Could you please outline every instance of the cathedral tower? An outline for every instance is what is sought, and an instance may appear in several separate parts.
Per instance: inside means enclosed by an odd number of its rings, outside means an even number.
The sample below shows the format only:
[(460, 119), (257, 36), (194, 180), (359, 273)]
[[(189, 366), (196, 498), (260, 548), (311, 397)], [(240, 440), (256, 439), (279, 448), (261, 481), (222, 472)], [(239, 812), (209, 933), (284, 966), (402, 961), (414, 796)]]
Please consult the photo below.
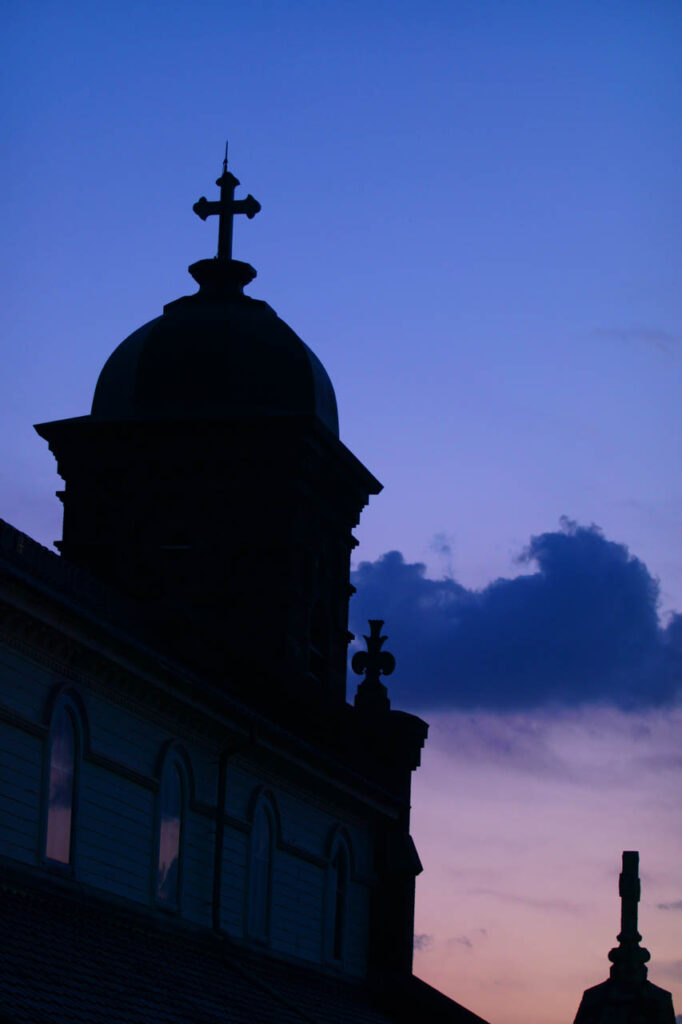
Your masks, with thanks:
[(335, 397), (331, 381), (317, 357), (268, 304), (244, 294), (244, 288), (257, 274), (250, 265), (231, 258), (234, 215), (256, 216), (261, 206), (252, 196), (235, 201), (236, 180), (224, 161), (219, 201), (198, 200), (193, 209), (202, 218), (218, 215), (218, 256), (195, 263), (189, 269), (200, 290), (165, 305), (163, 313), (131, 334), (111, 355), (99, 376), (90, 415), (38, 425), (37, 432), (48, 441), (65, 482), (62, 555), (138, 601), (147, 629), (203, 669), (242, 680), (254, 700), (254, 667), (262, 699), (271, 710), (274, 697), (307, 705), (344, 702), (353, 529), (366, 502), (382, 486), (340, 441)]

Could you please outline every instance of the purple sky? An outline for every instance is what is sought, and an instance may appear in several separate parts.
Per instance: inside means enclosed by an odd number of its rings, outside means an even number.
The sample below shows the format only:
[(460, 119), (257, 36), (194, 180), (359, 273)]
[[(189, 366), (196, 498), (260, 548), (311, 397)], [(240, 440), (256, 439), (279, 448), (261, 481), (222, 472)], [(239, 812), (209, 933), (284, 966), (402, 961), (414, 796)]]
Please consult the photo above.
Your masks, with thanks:
[[(170, 300), (195, 288), (184, 268), (215, 251), (216, 227), (193, 216), (191, 205), (202, 193), (212, 199), (226, 135), (231, 139), (231, 169), (264, 206), (256, 220), (236, 226), (235, 254), (259, 269), (249, 294), (266, 299), (320, 356), (336, 385), (343, 440), (386, 486), (362, 519), (358, 560), (374, 561), (393, 548), (437, 578), (448, 574), (470, 592), (538, 568), (516, 560), (534, 537), (559, 531), (560, 517), (599, 526), (607, 540), (627, 547), (659, 581), (661, 624), (682, 607), (680, 386), (682, 382), (682, 176), (682, 9), (676, 0), (538, 2), (273, 2), (60, 3), (28, 0), (5, 14), (3, 127), (10, 151), (0, 171), (5, 207), (0, 456), (0, 515), (48, 545), (61, 532), (54, 461), (31, 424), (88, 412), (97, 374), (113, 347)], [(530, 852), (519, 838), (536, 806), (501, 814), (493, 796), (540, 767), (533, 760), (511, 770), (494, 754), (516, 735), (513, 712), (477, 710), (472, 755), (464, 763), (442, 717), (459, 713), (449, 705), (423, 712), (437, 723), (415, 795), (417, 839), (428, 868), (440, 817), (464, 822), (447, 835), (458, 864), (480, 854), (457, 838), (486, 825), (501, 871), (525, 898), (550, 900), (544, 927), (561, 937), (582, 933), (586, 920), (551, 912), (553, 880), (566, 877), (551, 821)], [(508, 991), (482, 1002), (466, 987), (468, 1003), (500, 1024), (551, 1016), (544, 987), (563, 963), (561, 990), (573, 994), (551, 1021), (570, 1018), (584, 986), (602, 979), (616, 924), (615, 884), (621, 849), (637, 846), (618, 799), (609, 804), (613, 828), (582, 822), (590, 788), (549, 775), (543, 793), (579, 831), (571, 861), (610, 925), (593, 959), (576, 973), (567, 951), (533, 971), (537, 1001), (529, 988), (515, 1017)], [(416, 960), (426, 977), (438, 955), (438, 984), (460, 996), (463, 970), (484, 993), (495, 971), (476, 944), (452, 943), (443, 959), (440, 942), (470, 934), (456, 921), (462, 893), (452, 886), (451, 932), (429, 911), (428, 886), (447, 882), (436, 867), (420, 881), (419, 929), (435, 940)], [(560, 743), (562, 763), (597, 756), (589, 714), (574, 703), (569, 710), (526, 711), (549, 745)], [(671, 904), (682, 897), (682, 882), (665, 800), (642, 864), (658, 894), (668, 871)], [(602, 710), (603, 754), (620, 764), (627, 749), (621, 711)], [(660, 952), (645, 926), (654, 961), (674, 962), (671, 919), (681, 948), (682, 912), (661, 912)], [(495, 909), (508, 956), (534, 962), (539, 950), (522, 949), (509, 931), (519, 906), (501, 899)], [(462, 788), (443, 783), (450, 768), (457, 779), (473, 772), (483, 796), (474, 808)], [(656, 730), (640, 739), (653, 764), (641, 793), (654, 793)], [(477, 919), (471, 893), (471, 928), (495, 914), (483, 893)], [(660, 777), (670, 793), (682, 784), (680, 765)], [(495, 743), (484, 729), (487, 713), (498, 723)], [(663, 713), (645, 707), (629, 718), (633, 722)], [(674, 968), (660, 983), (674, 989)]]
[(618, 877), (623, 849), (639, 849), (642, 896), (639, 908), (640, 931), (651, 954), (650, 980), (671, 991), (678, 1015), (682, 1006), (682, 891), (679, 852), (682, 848), (680, 735), (682, 712), (623, 714), (604, 708), (558, 715), (432, 715), (431, 746), (413, 793), (414, 825), (425, 870), (418, 880), (416, 930), (421, 937), (415, 959), (416, 972), (495, 1024), (571, 1024), (583, 989), (608, 977), (607, 951), (615, 946), (619, 923)]

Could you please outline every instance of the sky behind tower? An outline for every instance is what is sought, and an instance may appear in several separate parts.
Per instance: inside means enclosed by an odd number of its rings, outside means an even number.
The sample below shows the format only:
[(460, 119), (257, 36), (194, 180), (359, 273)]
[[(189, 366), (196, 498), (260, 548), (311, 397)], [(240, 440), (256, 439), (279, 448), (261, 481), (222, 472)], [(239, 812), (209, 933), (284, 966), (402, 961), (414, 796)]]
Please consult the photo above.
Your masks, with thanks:
[[(49, 546), (60, 534), (59, 481), (50, 455), (31, 424), (88, 412), (97, 375), (112, 348), (172, 299), (194, 289), (185, 266), (216, 251), (216, 228), (191, 213), (199, 195), (214, 198), (225, 138), (230, 138), (231, 168), (264, 209), (235, 228), (235, 255), (258, 268), (249, 294), (266, 299), (322, 359), (336, 387), (343, 440), (386, 486), (362, 517), (355, 571), (366, 586), (353, 615), (384, 615), (400, 661), (392, 682), (397, 701), (434, 722), (415, 792), (415, 832), (426, 870), (418, 886), (419, 972), (497, 1024), (571, 1019), (584, 986), (603, 979), (617, 924), (616, 878), (621, 849), (641, 847), (653, 978), (682, 996), (681, 828), (673, 805), (682, 777), (672, 738), (679, 735), (680, 629), (672, 613), (682, 611), (680, 386), (682, 377), (681, 200), (682, 7), (674, 0), (512, 0), (425, 0), (421, 3), (299, 0), (61, 3), (29, 0), (5, 12), (3, 128), (9, 151), (0, 173), (4, 199), (0, 468), (1, 516)], [(503, 686), (511, 638), (525, 637), (513, 669), (514, 697)]]

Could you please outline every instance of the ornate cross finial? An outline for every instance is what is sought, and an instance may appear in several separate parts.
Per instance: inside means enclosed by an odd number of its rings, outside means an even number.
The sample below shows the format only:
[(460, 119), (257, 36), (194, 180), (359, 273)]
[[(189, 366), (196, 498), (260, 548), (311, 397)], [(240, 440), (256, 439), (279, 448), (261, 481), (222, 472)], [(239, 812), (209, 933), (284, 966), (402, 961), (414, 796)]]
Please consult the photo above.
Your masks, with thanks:
[(395, 667), (395, 658), (391, 653), (381, 650), (387, 637), (381, 635), (384, 620), (369, 620), (370, 636), (364, 636), (368, 651), (359, 651), (354, 654), (351, 664), (355, 674), (365, 674), (365, 679), (360, 683), (355, 699), (355, 706), (375, 710), (390, 710), (390, 703), (387, 694), (387, 689), (380, 680), (380, 675), (390, 675)]
[(232, 261), (233, 218), (235, 214), (245, 214), (250, 220), (261, 210), (261, 204), (250, 194), (244, 199), (234, 200), (234, 189), (241, 183), (227, 168), (227, 142), (226, 144), (222, 175), (216, 182), (220, 189), (220, 199), (216, 201), (208, 201), (203, 195), (193, 206), (193, 210), (202, 220), (206, 220), (209, 216), (216, 214), (219, 218), (218, 260), (226, 262)]
[(639, 853), (632, 851), (624, 851), (622, 855), (622, 871), (619, 877), (619, 894), (621, 898), (621, 934), (618, 939), (632, 938), (639, 942), (641, 938), (638, 932), (638, 905), (641, 895), (641, 887), (638, 872)]
[(614, 980), (636, 983), (646, 980), (647, 970), (644, 965), (650, 958), (650, 952), (639, 945), (642, 938), (638, 931), (638, 905), (641, 890), (638, 872), (639, 853), (635, 851), (624, 851), (622, 855), (622, 871), (619, 877), (619, 893), (621, 900), (621, 930), (617, 937), (619, 945), (608, 953), (612, 964), (611, 975)]

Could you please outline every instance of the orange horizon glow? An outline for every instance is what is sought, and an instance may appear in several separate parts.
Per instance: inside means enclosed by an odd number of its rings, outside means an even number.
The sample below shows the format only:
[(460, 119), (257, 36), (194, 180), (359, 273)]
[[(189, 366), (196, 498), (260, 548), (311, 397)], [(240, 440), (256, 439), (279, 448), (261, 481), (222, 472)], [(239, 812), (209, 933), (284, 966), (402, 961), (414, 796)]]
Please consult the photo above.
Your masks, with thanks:
[(679, 808), (682, 774), (679, 741), (682, 711), (629, 714), (606, 709), (531, 716), (431, 714), (431, 736), (413, 790), (413, 831), (425, 872), (417, 880), (415, 973), (493, 1024), (571, 1024), (585, 989), (608, 978), (608, 950), (615, 945), (620, 921), (618, 886), (622, 850), (639, 848), (642, 897), (639, 907), (639, 929), (652, 956), (648, 979), (672, 992), (677, 1013), (682, 1006), (682, 876), (680, 865), (682, 830)]

